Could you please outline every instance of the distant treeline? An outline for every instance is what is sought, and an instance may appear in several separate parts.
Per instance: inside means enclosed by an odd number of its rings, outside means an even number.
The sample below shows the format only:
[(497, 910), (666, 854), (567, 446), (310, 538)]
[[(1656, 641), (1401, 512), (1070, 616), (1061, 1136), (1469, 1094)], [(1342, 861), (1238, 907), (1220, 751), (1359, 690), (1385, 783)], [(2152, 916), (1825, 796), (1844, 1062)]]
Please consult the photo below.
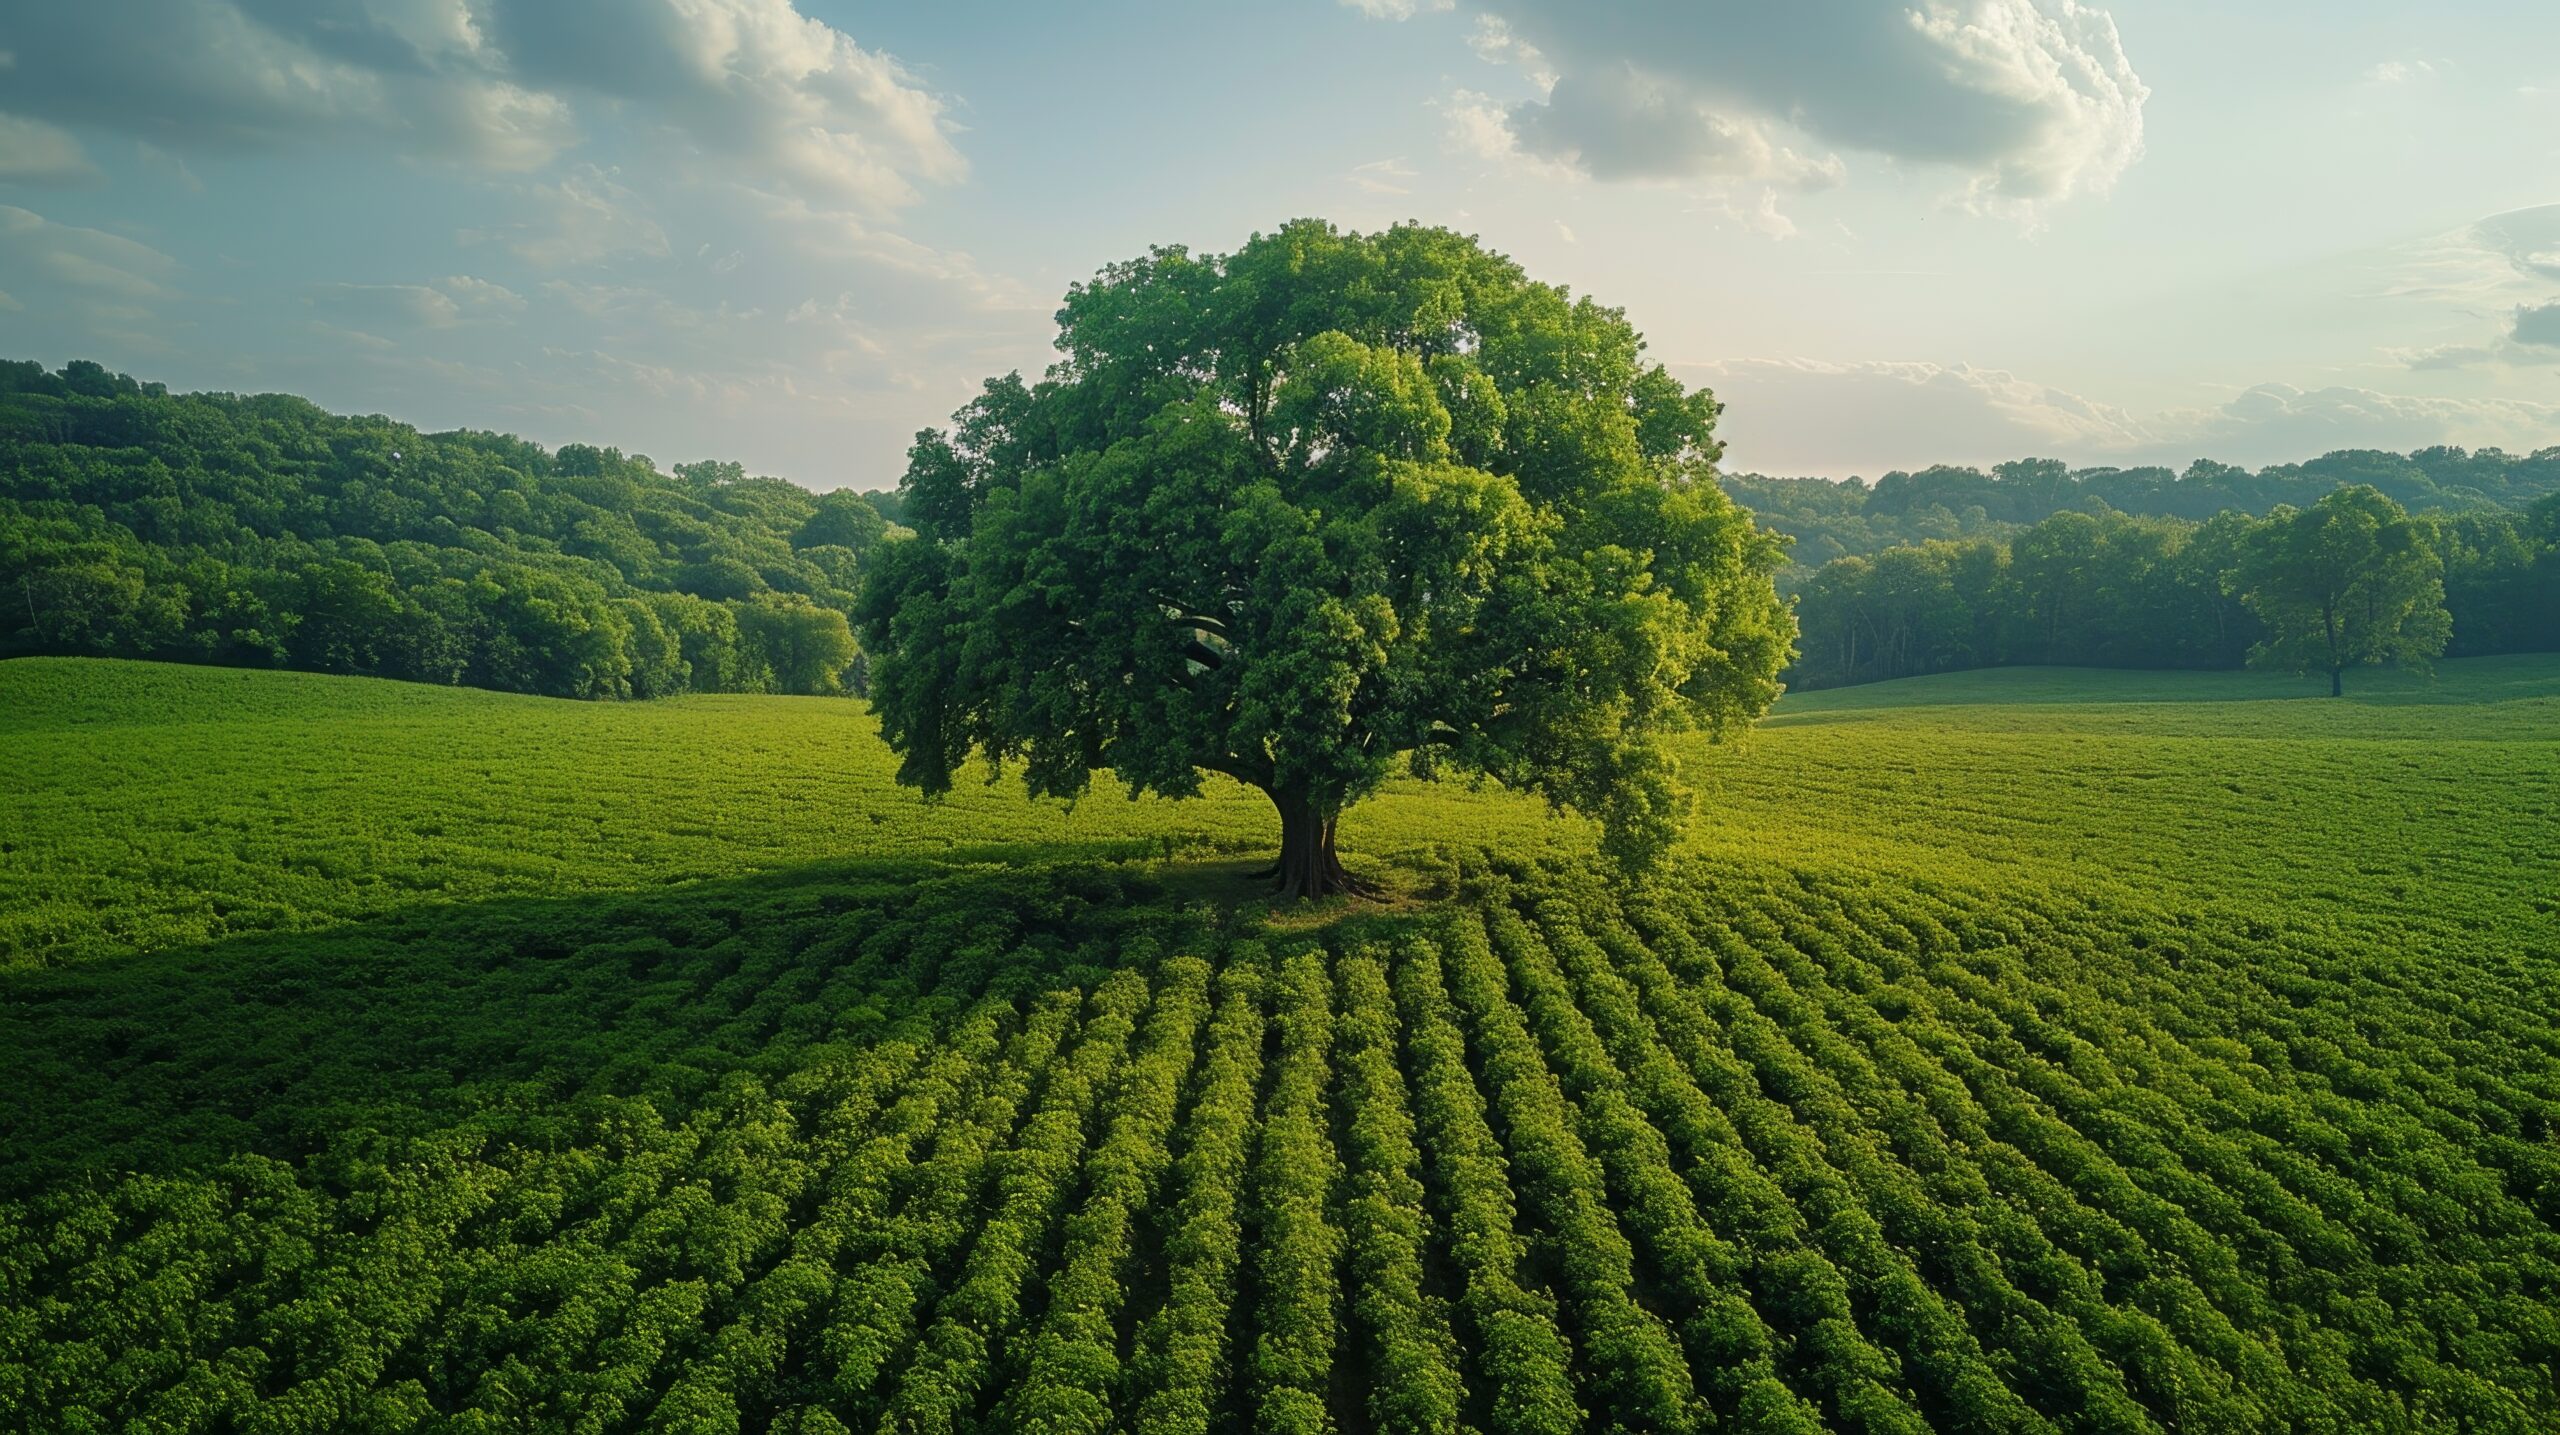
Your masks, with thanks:
[[(1823, 563), (1799, 588), (1800, 658), (1787, 678), (1794, 687), (1820, 687), (1984, 666), (2034, 664), (2203, 669), (2241, 667), (2269, 638), (2254, 597), (2269, 559), (2267, 538), (2295, 506), (2286, 501), (2267, 519), (2231, 508), (2204, 519), (2134, 515), (2108, 510), (2055, 512), (2003, 539), (1983, 537), (1901, 544)], [(2442, 583), (2442, 607), (2451, 614), (2450, 656), (2560, 650), (2560, 493), (2520, 511), (2489, 505), (2415, 515), (2407, 525)], [(2336, 488), (2324, 484), (2318, 493), (2300, 493), (2305, 508)], [(2550, 452), (2507, 468), (2551, 462)]]
[[(861, 687), (862, 662), (847, 622), (868, 551), (891, 536), (898, 496), (814, 492), (715, 461), (660, 472), (647, 457), (576, 444), (555, 450), (477, 430), (427, 434), (381, 417), (336, 416), (290, 395), (179, 394), (78, 360), (51, 374), (35, 362), (0, 362), (0, 653), (97, 654), (377, 675), (572, 697), (645, 697), (692, 691), (836, 694)], [(2406, 455), (2353, 450), (2255, 472), (2202, 460), (2187, 469), (2073, 469), (2051, 460), (1890, 473), (1872, 483), (1736, 475), (1721, 481), (1765, 525), (1794, 536), (1802, 654), (1788, 681), (1804, 688), (2006, 663), (2205, 668), (2238, 666), (2264, 637), (2236, 578), (2256, 516), (2366, 484), (2418, 514), (2441, 560), (2454, 655), (2560, 649), (2560, 447), (2523, 456), (2435, 447)]]
[(513, 437), (468, 431), (427, 435), (384, 418), (337, 416), (289, 395), (176, 394), (79, 360), (52, 374), (34, 362), (0, 363), (0, 653), (101, 654), (376, 675), (570, 697), (644, 697), (691, 691), (835, 694), (859, 683), (858, 657), (847, 619), (864, 553), (887, 535), (888, 522), (865, 498), (746, 475), (736, 463), (689, 463), (663, 474), (645, 457), (575, 444), (552, 452)]
[(2335, 488), (2368, 484), (2416, 514), (2520, 509), (2560, 490), (2560, 446), (2520, 457), (2498, 450), (2433, 447), (2406, 454), (2344, 449), (2307, 462), (2251, 470), (2201, 459), (2179, 474), (2165, 467), (2072, 469), (2058, 460), (2026, 459), (1982, 469), (1939, 466), (1916, 472), (1893, 471), (1872, 482), (1730, 474), (1720, 481), (1729, 494), (1754, 512), (1761, 523), (1793, 537), (1794, 585), (1832, 559), (1934, 540), (2008, 537), (2057, 513), (2100, 505), (2120, 513), (2204, 521), (2228, 510), (2262, 516), (2280, 505), (2307, 507)]

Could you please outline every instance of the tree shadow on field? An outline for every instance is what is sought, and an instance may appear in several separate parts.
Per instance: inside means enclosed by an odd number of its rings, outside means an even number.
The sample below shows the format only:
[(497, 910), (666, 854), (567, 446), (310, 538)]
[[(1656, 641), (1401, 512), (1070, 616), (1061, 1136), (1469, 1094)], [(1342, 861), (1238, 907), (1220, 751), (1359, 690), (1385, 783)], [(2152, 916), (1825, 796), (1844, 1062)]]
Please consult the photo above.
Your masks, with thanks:
[(582, 1098), (642, 1097), (677, 1119), (736, 1071), (771, 1079), (827, 1061), (829, 1043), (852, 1052), (975, 995), (1089, 987), (1112, 968), (1214, 949), (1228, 929), (1260, 922), (1239, 862), (1178, 860), (1149, 843), (992, 847), (925, 860), (850, 860), (648, 891), (511, 899), (420, 909), (313, 932), (246, 935), (168, 952), (107, 957), (61, 968), (0, 972), (0, 1199), (102, 1174), (185, 1171), (247, 1154), (296, 1163), (355, 1139), (379, 1156), (405, 1138), (481, 1125), (490, 1143), (528, 1141)]

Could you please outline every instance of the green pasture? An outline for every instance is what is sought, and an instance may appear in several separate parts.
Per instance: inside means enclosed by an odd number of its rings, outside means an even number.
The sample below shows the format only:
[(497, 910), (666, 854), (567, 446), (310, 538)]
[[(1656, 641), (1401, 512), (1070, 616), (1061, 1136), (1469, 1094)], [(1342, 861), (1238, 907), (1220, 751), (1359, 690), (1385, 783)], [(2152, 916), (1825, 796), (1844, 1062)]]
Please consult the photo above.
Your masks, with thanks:
[(1482, 1431), (2545, 1431), (2560, 1415), (2560, 658), (2497, 658), (2364, 676), (2341, 701), (2279, 676), (2010, 669), (1789, 697), (1741, 743), (1690, 753), (1694, 831), (1663, 868), (1625, 875), (1596, 862), (1591, 829), (1510, 794), (1398, 784), (1345, 819), (1345, 851), (1391, 898), (1275, 909), (1247, 881), (1276, 825), (1260, 795), (1034, 805), (1008, 780), (927, 805), (905, 789), (858, 702), (769, 696), (593, 704), (347, 678), (87, 660), (0, 662), (0, 1430), (55, 1431)]
[[(44, 965), (270, 930), (308, 930), (433, 903), (628, 890), (859, 860), (973, 866), (1083, 855), (1207, 862), (1257, 853), (1277, 831), (1267, 801), (1221, 778), (1196, 802), (1125, 801), (1107, 781), (1076, 807), (1027, 801), (1009, 776), (930, 803), (891, 781), (894, 762), (860, 704), (844, 700), (701, 695), (648, 703), (594, 704), (373, 680), (98, 660), (25, 659), (1, 663), (0, 965)], [(2560, 657), (2450, 661), (2434, 676), (2373, 672), (2337, 702), (2313, 678), (2006, 668), (1790, 696), (1741, 744), (1693, 749), (1685, 773), (1702, 798), (1687, 864), (1738, 851), (1999, 884), (2118, 886), (2199, 903), (2255, 902), (2320, 923), (2401, 920), (2431, 930), (2530, 924), (2560, 854)], [(1345, 850), (1374, 864), (1438, 845), (1589, 847), (1587, 826), (1515, 795), (1403, 782), (1345, 819)]]

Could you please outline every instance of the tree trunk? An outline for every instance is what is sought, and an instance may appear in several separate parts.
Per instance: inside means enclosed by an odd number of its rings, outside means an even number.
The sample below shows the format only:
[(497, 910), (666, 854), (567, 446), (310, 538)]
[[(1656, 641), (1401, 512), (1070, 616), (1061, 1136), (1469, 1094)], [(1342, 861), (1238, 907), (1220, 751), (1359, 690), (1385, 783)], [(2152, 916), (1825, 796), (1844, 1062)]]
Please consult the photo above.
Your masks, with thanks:
[(2342, 669), (2338, 667), (2331, 667), (2330, 672), (2332, 683), (2330, 696), (2335, 697), (2342, 697)]
[(1334, 848), (1339, 810), (1325, 808), (1303, 795), (1269, 792), (1281, 819), (1281, 844), (1276, 860), (1266, 874), (1275, 878), (1274, 893), (1284, 899), (1301, 900), (1340, 894), (1369, 895), (1374, 889), (1344, 871)]

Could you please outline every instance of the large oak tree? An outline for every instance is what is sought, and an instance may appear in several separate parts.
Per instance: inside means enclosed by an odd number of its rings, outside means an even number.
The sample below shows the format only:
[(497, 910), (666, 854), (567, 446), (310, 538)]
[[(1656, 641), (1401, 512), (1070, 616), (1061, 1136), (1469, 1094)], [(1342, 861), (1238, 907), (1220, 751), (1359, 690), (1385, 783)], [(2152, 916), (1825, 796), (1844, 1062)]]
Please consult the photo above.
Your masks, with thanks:
[(857, 609), (878, 711), (906, 781), (938, 794), (972, 753), (1021, 768), (1034, 794), (1074, 797), (1104, 768), (1138, 792), (1191, 796), (1216, 772), (1268, 793), (1280, 816), (1279, 891), (1295, 897), (1358, 889), (1334, 853), (1337, 818), (1408, 758), (1416, 773), (1482, 775), (1598, 818), (1614, 855), (1637, 860), (1668, 845), (1686, 805), (1666, 739), (1686, 729), (1721, 735), (1766, 712), (1795, 630), (1770, 581), (1783, 549), (1714, 485), (1716, 401), (1651, 363), (1623, 313), (1530, 280), (1509, 260), (1447, 230), (1406, 226), (1364, 236), (1301, 220), (1220, 256), (1162, 247), (1072, 288), (1059, 315), (1061, 359), (1037, 385), (1008, 375), (913, 447), (901, 491), (914, 538), (882, 545)]

